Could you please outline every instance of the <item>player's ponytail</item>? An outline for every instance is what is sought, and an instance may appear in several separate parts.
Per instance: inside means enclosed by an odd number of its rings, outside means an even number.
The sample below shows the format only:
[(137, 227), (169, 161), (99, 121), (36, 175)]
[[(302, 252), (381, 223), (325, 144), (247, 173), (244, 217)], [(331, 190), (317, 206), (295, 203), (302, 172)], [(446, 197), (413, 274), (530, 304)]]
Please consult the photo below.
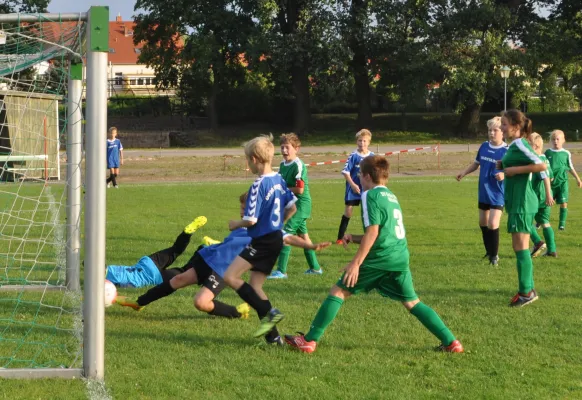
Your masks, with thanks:
[(520, 132), (522, 138), (528, 138), (533, 131), (533, 125), (531, 120), (525, 116), (525, 114), (520, 111), (515, 109), (512, 109), (507, 111), (502, 115), (506, 118), (510, 125), (519, 127)]

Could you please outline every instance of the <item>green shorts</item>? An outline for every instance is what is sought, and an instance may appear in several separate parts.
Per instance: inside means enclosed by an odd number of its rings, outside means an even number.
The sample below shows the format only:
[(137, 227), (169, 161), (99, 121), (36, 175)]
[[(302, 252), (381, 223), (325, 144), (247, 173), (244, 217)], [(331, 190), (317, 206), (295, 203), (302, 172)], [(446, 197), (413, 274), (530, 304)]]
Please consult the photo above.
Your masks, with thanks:
[(535, 222), (539, 224), (549, 224), (550, 222), (551, 207), (547, 206), (545, 206), (539, 208), (537, 213), (535, 215)]
[(285, 232), (293, 235), (306, 234), (308, 233), (306, 222), (306, 218), (299, 216), (292, 216), (287, 222), (284, 227)]
[(350, 288), (346, 287), (342, 281), (343, 275), (335, 285), (353, 294), (357, 294), (361, 292), (369, 292), (375, 289), (383, 296), (400, 302), (411, 301), (418, 299), (413, 286), (412, 277), (410, 271), (389, 271), (361, 266), (359, 273), (358, 280), (355, 286)]
[(568, 203), (568, 198), (569, 188), (568, 181), (565, 182), (556, 186), (552, 186), (552, 190), (555, 201), (558, 204)]
[(530, 233), (532, 227), (535, 214), (531, 213), (518, 214), (516, 213), (509, 213), (508, 218), (507, 227), (508, 233)]

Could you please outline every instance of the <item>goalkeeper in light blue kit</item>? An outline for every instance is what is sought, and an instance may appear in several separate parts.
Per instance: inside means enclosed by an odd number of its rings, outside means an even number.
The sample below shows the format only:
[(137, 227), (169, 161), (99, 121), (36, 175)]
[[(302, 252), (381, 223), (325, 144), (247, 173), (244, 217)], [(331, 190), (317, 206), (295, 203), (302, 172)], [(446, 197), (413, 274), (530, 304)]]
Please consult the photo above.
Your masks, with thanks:
[(198, 229), (206, 224), (207, 218), (203, 216), (199, 216), (180, 233), (171, 247), (161, 250), (150, 255), (140, 258), (136, 264), (132, 266), (112, 265), (107, 266), (106, 279), (110, 281), (117, 286), (122, 287), (133, 287), (137, 288), (147, 286), (157, 285), (169, 280), (184, 271), (179, 268), (175, 268), (169, 269), (173, 262), (184, 252), (190, 241), (192, 234)]

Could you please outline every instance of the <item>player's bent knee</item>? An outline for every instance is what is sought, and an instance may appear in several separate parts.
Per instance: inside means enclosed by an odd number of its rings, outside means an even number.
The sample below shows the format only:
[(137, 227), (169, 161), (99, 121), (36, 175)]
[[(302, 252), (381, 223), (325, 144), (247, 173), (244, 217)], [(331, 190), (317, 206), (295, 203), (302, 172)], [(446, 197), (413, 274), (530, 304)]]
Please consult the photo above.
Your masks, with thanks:
[(415, 300), (411, 301), (406, 301), (402, 302), (402, 305), (409, 311), (421, 301), (418, 299)]
[(336, 285), (333, 285), (329, 293), (331, 296), (338, 297), (344, 300), (352, 295), (352, 294), (344, 289), (343, 289)]

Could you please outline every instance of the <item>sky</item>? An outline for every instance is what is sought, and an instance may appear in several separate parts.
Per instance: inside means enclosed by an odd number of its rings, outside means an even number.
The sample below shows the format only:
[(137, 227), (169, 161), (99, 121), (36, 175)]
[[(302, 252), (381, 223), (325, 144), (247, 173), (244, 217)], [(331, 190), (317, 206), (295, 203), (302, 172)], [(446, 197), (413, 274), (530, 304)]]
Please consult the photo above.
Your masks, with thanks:
[(110, 20), (114, 20), (118, 14), (121, 14), (124, 21), (131, 20), (134, 13), (135, 0), (77, 0), (73, 1), (69, 0), (51, 0), (48, 7), (49, 12), (61, 13), (72, 12), (86, 12), (93, 5), (102, 5), (109, 6)]

